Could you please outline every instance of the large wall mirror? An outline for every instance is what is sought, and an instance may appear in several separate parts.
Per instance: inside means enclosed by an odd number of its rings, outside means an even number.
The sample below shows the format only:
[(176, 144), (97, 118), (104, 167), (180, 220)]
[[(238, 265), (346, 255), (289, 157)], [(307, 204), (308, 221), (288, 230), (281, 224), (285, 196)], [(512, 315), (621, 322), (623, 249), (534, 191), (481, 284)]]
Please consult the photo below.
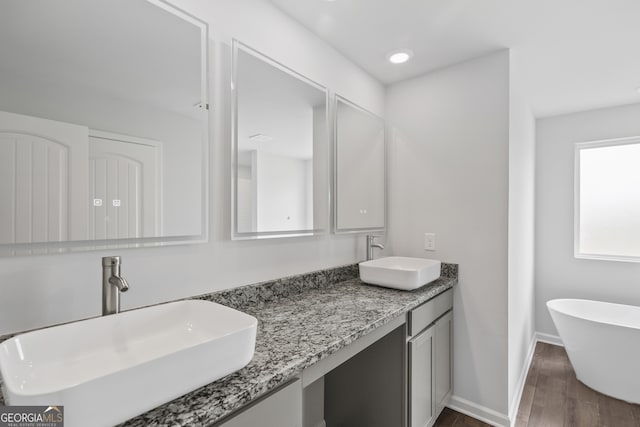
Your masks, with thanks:
[(385, 150), (385, 125), (382, 119), (340, 96), (336, 96), (335, 107), (335, 144), (334, 155), (335, 187), (334, 232), (339, 233), (381, 231), (385, 229), (386, 184)]
[(158, 0), (3, 0), (0, 12), (0, 166), (0, 252), (7, 254), (38, 248), (49, 250), (165, 244), (206, 239), (207, 214), (207, 97), (206, 24)]
[(237, 239), (280, 237), (316, 234), (327, 230), (329, 214), (328, 97), (327, 89), (238, 41), (234, 41), (233, 46), (233, 159), (233, 204), (232, 238)]

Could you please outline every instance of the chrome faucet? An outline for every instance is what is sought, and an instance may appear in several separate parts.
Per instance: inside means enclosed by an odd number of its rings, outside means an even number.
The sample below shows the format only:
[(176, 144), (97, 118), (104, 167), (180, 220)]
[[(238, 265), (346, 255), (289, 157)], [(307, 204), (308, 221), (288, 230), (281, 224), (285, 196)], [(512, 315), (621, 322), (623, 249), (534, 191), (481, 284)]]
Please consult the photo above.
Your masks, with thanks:
[(126, 292), (129, 288), (127, 281), (120, 275), (121, 258), (118, 256), (102, 257), (103, 278), (102, 285), (102, 316), (119, 313), (120, 309), (120, 292)]
[(376, 237), (381, 237), (378, 235), (367, 235), (366, 237), (367, 259), (366, 257), (366, 261), (373, 260), (373, 247), (378, 248), (382, 250), (385, 248), (382, 244), (376, 243), (374, 242)]

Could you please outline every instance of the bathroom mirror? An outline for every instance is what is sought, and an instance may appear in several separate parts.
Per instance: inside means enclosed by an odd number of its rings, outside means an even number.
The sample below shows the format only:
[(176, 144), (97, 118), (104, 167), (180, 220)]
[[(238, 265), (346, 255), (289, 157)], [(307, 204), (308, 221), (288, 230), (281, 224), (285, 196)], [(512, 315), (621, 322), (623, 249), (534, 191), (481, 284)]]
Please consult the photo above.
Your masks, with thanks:
[(205, 240), (207, 220), (207, 109), (206, 24), (160, 0), (3, 0), (0, 13), (0, 174), (0, 248), (6, 254), (37, 248), (55, 250), (152, 245)]
[(233, 127), (234, 133), (232, 154), (233, 174), (233, 205), (232, 238), (239, 239), (281, 237), (316, 234), (328, 229), (329, 206), (328, 137), (328, 96), (327, 89), (238, 41), (233, 41)]
[(385, 125), (382, 119), (340, 96), (336, 96), (335, 109), (335, 146), (334, 153), (335, 189), (334, 232), (339, 233), (381, 231), (385, 229), (386, 184), (385, 149)]

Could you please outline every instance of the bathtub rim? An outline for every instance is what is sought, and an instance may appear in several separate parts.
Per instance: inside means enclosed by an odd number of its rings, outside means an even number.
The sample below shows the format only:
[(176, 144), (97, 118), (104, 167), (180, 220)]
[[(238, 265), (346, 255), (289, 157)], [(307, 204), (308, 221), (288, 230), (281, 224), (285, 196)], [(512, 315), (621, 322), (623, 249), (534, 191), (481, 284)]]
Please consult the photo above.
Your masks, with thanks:
[(576, 315), (576, 313), (565, 310), (558, 309), (554, 303), (569, 302), (585, 302), (591, 304), (595, 304), (619, 307), (633, 308), (640, 313), (640, 306), (636, 306), (627, 304), (614, 303), (610, 302), (576, 298), (557, 298), (546, 301), (546, 306), (550, 313), (553, 311), (570, 317), (584, 321), (602, 325), (607, 325), (613, 327), (623, 328), (635, 331), (640, 331), (640, 314), (637, 324), (625, 324), (618, 321), (613, 321), (611, 318), (608, 322), (601, 319), (592, 318)]

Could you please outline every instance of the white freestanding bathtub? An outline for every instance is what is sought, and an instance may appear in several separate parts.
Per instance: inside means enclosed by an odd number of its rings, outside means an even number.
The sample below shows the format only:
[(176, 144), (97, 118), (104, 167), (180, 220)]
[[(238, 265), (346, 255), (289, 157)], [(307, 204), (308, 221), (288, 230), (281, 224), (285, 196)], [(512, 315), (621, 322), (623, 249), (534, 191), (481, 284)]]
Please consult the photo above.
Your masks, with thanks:
[(640, 307), (579, 299), (555, 299), (547, 302), (547, 306), (576, 373), (577, 378), (586, 385), (604, 394), (632, 403), (640, 404)]

